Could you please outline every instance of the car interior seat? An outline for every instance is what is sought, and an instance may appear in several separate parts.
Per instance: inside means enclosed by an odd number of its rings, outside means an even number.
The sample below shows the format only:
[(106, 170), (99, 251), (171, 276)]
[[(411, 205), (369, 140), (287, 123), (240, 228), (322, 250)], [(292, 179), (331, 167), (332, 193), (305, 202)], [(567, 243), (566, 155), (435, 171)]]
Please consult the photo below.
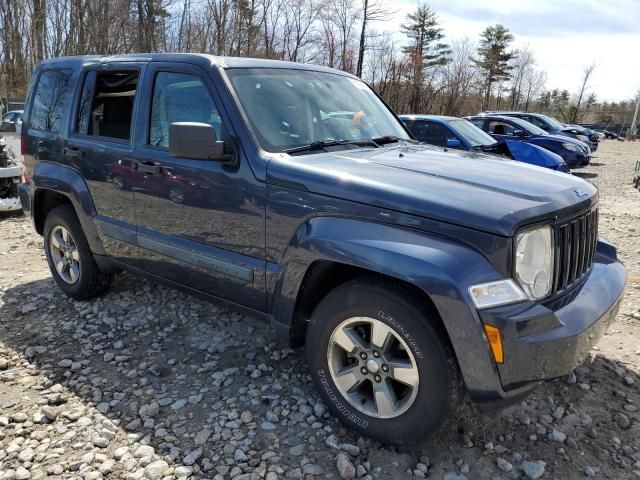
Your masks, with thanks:
[(133, 96), (115, 96), (104, 98), (102, 117), (99, 122), (97, 135), (106, 137), (124, 139), (130, 139), (131, 121), (133, 102)]

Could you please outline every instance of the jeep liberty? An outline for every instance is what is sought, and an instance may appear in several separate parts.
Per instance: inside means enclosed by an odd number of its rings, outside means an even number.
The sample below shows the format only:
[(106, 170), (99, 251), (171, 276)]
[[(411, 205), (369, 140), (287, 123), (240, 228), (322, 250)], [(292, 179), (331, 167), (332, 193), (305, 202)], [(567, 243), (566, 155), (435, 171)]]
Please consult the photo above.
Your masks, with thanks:
[(89, 299), (106, 291), (114, 273), (125, 269), (266, 319), (293, 346), (305, 345), (310, 372), (324, 401), (343, 423), (362, 434), (392, 444), (414, 443), (435, 433), (455, 411), (464, 394), (479, 405), (498, 406), (519, 400), (543, 380), (564, 376), (583, 361), (617, 313), (627, 274), (612, 245), (598, 236), (598, 190), (591, 184), (563, 173), (468, 152), (446, 153), (416, 142), (396, 116), (366, 84), (350, 74), (323, 67), (274, 61), (191, 54), (137, 54), (108, 57), (88, 56), (46, 60), (36, 67), (25, 110), (21, 139), (28, 182), (20, 187), (21, 201), (41, 236), (54, 280), (63, 292), (75, 299)]

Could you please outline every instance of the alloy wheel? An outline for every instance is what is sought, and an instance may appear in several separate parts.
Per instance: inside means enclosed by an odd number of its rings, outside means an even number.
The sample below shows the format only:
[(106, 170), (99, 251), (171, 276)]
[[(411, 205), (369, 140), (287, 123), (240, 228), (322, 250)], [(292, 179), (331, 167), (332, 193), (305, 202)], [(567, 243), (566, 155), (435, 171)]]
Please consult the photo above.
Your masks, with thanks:
[(77, 282), (80, 276), (80, 258), (78, 249), (75, 241), (68, 230), (61, 225), (57, 225), (52, 230), (50, 236), (50, 248), (51, 258), (57, 272), (64, 281), (69, 284), (73, 284)]
[(401, 335), (388, 325), (380, 320), (368, 317), (352, 317), (340, 323), (334, 330), (330, 338), (327, 353), (328, 366), (333, 381), (344, 398), (355, 408), (361, 412), (374, 417), (384, 419), (397, 417), (409, 409), (414, 402), (418, 391), (419, 381), (419, 373), (414, 356)]

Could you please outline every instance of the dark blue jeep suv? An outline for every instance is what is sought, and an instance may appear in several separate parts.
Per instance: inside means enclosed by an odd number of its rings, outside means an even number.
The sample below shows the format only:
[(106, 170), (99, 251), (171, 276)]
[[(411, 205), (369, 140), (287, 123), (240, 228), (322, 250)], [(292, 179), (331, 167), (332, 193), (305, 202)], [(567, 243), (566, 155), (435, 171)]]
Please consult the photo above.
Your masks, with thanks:
[(486, 404), (517, 400), (542, 380), (565, 375), (582, 362), (617, 313), (625, 281), (625, 270), (611, 244), (598, 237), (598, 191), (581, 179), (510, 161), (434, 151), (416, 143), (396, 116), (367, 85), (352, 75), (326, 68), (283, 62), (186, 54), (137, 54), (106, 57), (72, 57), (45, 61), (36, 68), (26, 104), (22, 137), (28, 183), (21, 188), (22, 206), (31, 213), (36, 231), (44, 237), (44, 250), (55, 282), (70, 297), (83, 300), (106, 292), (114, 273), (126, 269), (265, 319), (293, 345), (306, 345), (308, 365), (319, 392), (339, 420), (362, 434), (390, 443), (414, 443), (436, 431), (454, 412), (466, 391), (474, 402)]

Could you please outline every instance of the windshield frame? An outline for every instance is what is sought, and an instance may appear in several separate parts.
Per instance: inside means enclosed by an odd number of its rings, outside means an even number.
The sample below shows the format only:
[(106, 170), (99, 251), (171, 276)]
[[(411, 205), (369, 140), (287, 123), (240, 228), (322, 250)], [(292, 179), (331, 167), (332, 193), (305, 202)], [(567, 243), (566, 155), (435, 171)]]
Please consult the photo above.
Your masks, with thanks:
[[(385, 111), (394, 121), (406, 138), (400, 138), (399, 141), (410, 141), (415, 142), (415, 138), (411, 132), (390, 107), (377, 93), (370, 85), (361, 79), (347, 73), (326, 68), (309, 68), (310, 66), (306, 64), (301, 64), (301, 68), (296, 68), (290, 65), (282, 66), (259, 66), (225, 67), (219, 69), (225, 85), (232, 99), (234, 105), (242, 118), (245, 127), (256, 149), (260, 154), (265, 156), (286, 154), (283, 149), (299, 146), (304, 146), (304, 143), (282, 147), (278, 150), (270, 150), (266, 148), (260, 140), (260, 136), (253, 126), (249, 116), (239, 97), (239, 93), (234, 86), (232, 77), (229, 72), (237, 70), (269, 70), (273, 71), (280, 70), (291, 72), (300, 72), (302, 75), (309, 72), (317, 74), (338, 76), (357, 81), (365, 85), (367, 90), (382, 106)], [(370, 141), (372, 139), (362, 138), (353, 140), (354, 143)], [(309, 152), (312, 154), (323, 153), (323, 150)]]

